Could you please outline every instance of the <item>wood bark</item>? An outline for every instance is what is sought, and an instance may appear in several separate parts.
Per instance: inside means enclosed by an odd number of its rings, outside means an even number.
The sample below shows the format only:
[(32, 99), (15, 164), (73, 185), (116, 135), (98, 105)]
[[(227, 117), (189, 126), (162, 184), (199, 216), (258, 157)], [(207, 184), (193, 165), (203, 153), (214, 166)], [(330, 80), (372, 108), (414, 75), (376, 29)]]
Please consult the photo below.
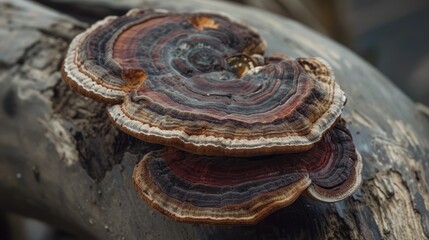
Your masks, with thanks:
[(337, 203), (327, 204), (300, 198), (292, 205), (276, 212), (258, 224), (251, 226), (221, 226), (179, 223), (175, 222), (149, 207), (136, 193), (131, 180), (132, 169), (146, 152), (159, 147), (130, 137), (113, 127), (107, 118), (104, 105), (74, 93), (62, 81), (59, 71), (61, 63), (70, 40), (85, 28), (85, 24), (57, 12), (26, 1), (0, 0), (0, 208), (4, 211), (12, 211), (44, 220), (84, 238), (99, 239), (425, 239), (429, 238), (429, 175), (426, 171), (429, 166), (429, 116), (377, 71), (348, 50), (293, 21), (255, 9), (220, 2), (191, 0), (181, 1), (135, 1), (127, 6), (107, 7), (118, 12), (132, 6), (164, 8), (177, 11), (195, 11), (200, 10), (222, 12), (257, 29), (267, 43), (267, 53), (286, 53), (291, 56), (319, 56), (332, 64), (337, 80), (348, 96), (348, 101), (343, 114), (354, 136), (356, 145), (364, 160), (364, 177), (362, 187), (352, 197)]

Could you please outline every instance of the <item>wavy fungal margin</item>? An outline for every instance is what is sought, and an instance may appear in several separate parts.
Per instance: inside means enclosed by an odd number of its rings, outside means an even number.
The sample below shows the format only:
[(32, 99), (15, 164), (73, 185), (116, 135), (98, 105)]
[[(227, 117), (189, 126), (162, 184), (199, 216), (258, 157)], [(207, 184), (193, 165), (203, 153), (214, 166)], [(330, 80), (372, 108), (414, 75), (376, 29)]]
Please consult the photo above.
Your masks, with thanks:
[(353, 194), (361, 182), (362, 160), (354, 147), (350, 133), (342, 121), (331, 131), (312, 149), (307, 152), (264, 156), (263, 157), (241, 158), (212, 157), (191, 154), (172, 148), (166, 148), (148, 153), (140, 163), (135, 167), (133, 175), (134, 183), (142, 198), (152, 206), (161, 212), (178, 221), (189, 222), (201, 222), (219, 224), (253, 224), (259, 221), (275, 210), (288, 206), (296, 200), (302, 193), (311, 198), (324, 202), (334, 202), (339, 201)]
[(249, 156), (275, 153), (305, 151), (312, 147), (336, 121), (340, 115), (346, 99), (344, 93), (336, 82), (327, 63), (317, 58), (290, 59), (286, 57), (263, 57), (264, 42), (259, 35), (243, 25), (229, 21), (226, 17), (215, 14), (201, 13), (170, 13), (163, 11), (146, 11), (132, 10), (126, 16), (110, 17), (98, 22), (75, 38), (70, 45), (62, 70), (63, 78), (73, 89), (96, 100), (112, 104), (109, 108), (110, 119), (122, 130), (145, 141), (176, 147), (197, 154), (236, 156)]
[(149, 153), (136, 165), (133, 175), (134, 184), (141, 197), (153, 207), (177, 221), (222, 224), (254, 224), (277, 209), (291, 205), (301, 194), (324, 203), (339, 201), (353, 194), (361, 183), (362, 160), (353, 143), (351, 135), (340, 117), (346, 100), (345, 94), (335, 80), (333, 71), (327, 62), (319, 58), (291, 58), (283, 54), (264, 56), (265, 42), (256, 32), (243, 24), (232, 22), (226, 16), (210, 13), (174, 13), (162, 10), (147, 10), (133, 9), (123, 16), (104, 18), (74, 38), (70, 45), (61, 70), (63, 78), (70, 87), (81, 94), (107, 104), (108, 116), (120, 130), (145, 141), (165, 145), (163, 149)]

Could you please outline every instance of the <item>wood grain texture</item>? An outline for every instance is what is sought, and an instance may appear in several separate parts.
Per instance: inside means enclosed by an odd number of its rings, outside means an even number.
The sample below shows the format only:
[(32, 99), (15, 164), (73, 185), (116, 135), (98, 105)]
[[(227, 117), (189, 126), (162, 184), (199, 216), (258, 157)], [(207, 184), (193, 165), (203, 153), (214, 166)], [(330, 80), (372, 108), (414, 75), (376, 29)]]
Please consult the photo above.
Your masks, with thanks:
[[(429, 235), (429, 177), (425, 169), (429, 168), (429, 119), (415, 108), (413, 103), (377, 71), (348, 50), (292, 21), (262, 11), (221, 2), (188, 0), (177, 3), (166, 1), (133, 1), (137, 5), (182, 11), (201, 10), (222, 11), (238, 21), (244, 21), (258, 30), (267, 42), (267, 53), (282, 52), (294, 57), (320, 56), (331, 63), (337, 79), (349, 98), (343, 116), (349, 124), (356, 145), (364, 161), (364, 176), (362, 188), (350, 198), (338, 203), (326, 204), (300, 198), (292, 205), (273, 214), (257, 225), (231, 227), (178, 223), (165, 217), (142, 201), (132, 186), (132, 169), (144, 153), (158, 147), (143, 143), (117, 131), (109, 122), (104, 111), (105, 106), (75, 94), (60, 80), (59, 69), (68, 44), (73, 36), (84, 30), (85, 25), (58, 13), (24, 1), (4, 1), (0, 2), (0, 33), (16, 45), (0, 41), (0, 196), (1, 208), (48, 220), (81, 236), (90, 236), (97, 239), (293, 239), (301, 238), (316, 239), (427, 239)], [(110, 8), (120, 12), (130, 7), (117, 4)], [(100, 1), (92, 3), (103, 5)]]

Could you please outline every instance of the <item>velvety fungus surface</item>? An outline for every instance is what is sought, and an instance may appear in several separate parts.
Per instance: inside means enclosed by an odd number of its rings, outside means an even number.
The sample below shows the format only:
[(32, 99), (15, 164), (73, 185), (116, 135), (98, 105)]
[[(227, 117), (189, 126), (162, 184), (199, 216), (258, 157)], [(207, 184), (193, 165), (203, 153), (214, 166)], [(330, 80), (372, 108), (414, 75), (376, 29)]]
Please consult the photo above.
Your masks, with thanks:
[(236, 156), (247, 156), (308, 150), (330, 128), (340, 115), (345, 101), (345, 95), (336, 82), (327, 63), (317, 58), (304, 58), (296, 59), (263, 57), (264, 42), (257, 33), (243, 25), (235, 23), (220, 15), (204, 13), (169, 13), (162, 11), (145, 11), (133, 10), (123, 17), (109, 17), (97, 23), (73, 40), (64, 63), (63, 76), (67, 83), (82, 94), (113, 105), (108, 110), (112, 121), (122, 130), (143, 140), (176, 147), (197, 154)]
[(163, 213), (179, 221), (224, 224), (244, 224), (255, 223), (276, 209), (287, 206), (302, 194), (320, 201), (331, 202), (342, 200), (353, 193), (361, 182), (362, 161), (353, 144), (351, 135), (340, 116), (347, 98), (334, 78), (333, 71), (327, 62), (319, 58), (291, 58), (282, 53), (264, 56), (265, 43), (255, 31), (222, 15), (209, 13), (174, 13), (161, 10), (145, 10), (133, 9), (123, 16), (106, 18), (96, 23), (72, 40), (62, 68), (64, 81), (75, 91), (106, 104), (109, 117), (120, 130), (145, 141), (166, 145), (163, 149), (148, 153), (135, 168), (133, 177), (136, 188), (144, 200)]
[(237, 223), (241, 224), (254, 223), (279, 208), (289, 205), (304, 192), (312, 198), (325, 202), (332, 202), (341, 200), (352, 194), (360, 184), (361, 178), (362, 161), (354, 146), (351, 135), (342, 120), (335, 128), (324, 136), (311, 150), (304, 152), (242, 158), (196, 155), (168, 147), (161, 150), (148, 153), (140, 163), (135, 167), (133, 178), (139, 193), (148, 203), (165, 214), (179, 221), (217, 223)]

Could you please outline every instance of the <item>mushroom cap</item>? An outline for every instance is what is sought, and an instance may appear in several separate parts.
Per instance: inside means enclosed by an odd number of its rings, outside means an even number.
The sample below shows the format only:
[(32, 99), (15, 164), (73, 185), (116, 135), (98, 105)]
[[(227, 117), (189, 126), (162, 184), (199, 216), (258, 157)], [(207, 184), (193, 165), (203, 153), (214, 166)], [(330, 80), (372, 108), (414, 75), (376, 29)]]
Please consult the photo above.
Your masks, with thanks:
[(195, 155), (172, 148), (166, 148), (148, 153), (139, 164), (135, 167), (133, 177), (135, 185), (142, 198), (155, 208), (177, 221), (222, 224), (254, 224), (275, 210), (287, 206), (293, 202), (304, 192), (306, 196), (325, 202), (332, 202), (341, 200), (351, 195), (358, 187), (361, 181), (362, 161), (353, 144), (351, 135), (345, 126), (345, 122), (341, 121), (330, 131), (308, 152), (240, 158)]
[(343, 92), (335, 81), (329, 66), (322, 60), (315, 58), (288, 59), (284, 58), (263, 59), (264, 41), (252, 30), (217, 14), (201, 13), (170, 13), (163, 11), (151, 11), (133, 10), (123, 17), (109, 17), (97, 23), (74, 39), (70, 46), (63, 68), (63, 75), (66, 82), (82, 94), (107, 103), (117, 103), (107, 108), (111, 119), (122, 131), (146, 141), (167, 145), (198, 154), (234, 156), (251, 156), (278, 153), (309, 150), (336, 121), (340, 115), (346, 99)]

